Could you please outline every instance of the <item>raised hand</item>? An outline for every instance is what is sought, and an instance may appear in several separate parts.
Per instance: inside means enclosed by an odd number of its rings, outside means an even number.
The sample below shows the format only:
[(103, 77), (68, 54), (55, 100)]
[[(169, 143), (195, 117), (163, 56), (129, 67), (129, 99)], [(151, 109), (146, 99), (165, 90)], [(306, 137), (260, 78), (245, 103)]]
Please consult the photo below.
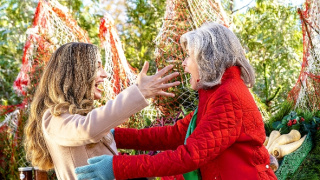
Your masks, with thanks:
[(166, 67), (159, 71), (154, 75), (150, 76), (147, 76), (146, 74), (149, 68), (149, 63), (146, 61), (140, 73), (139, 74), (136, 82), (138, 87), (145, 98), (151, 98), (157, 95), (165, 96), (170, 97), (172, 97), (176, 96), (172, 93), (170, 93), (163, 91), (163, 89), (167, 89), (171, 87), (179, 85), (180, 84), (179, 80), (172, 83), (165, 83), (167, 82), (173, 78), (179, 75), (179, 73), (175, 72), (166, 76), (162, 78), (162, 76), (166, 74), (169, 70), (173, 68), (173, 65), (166, 66)]

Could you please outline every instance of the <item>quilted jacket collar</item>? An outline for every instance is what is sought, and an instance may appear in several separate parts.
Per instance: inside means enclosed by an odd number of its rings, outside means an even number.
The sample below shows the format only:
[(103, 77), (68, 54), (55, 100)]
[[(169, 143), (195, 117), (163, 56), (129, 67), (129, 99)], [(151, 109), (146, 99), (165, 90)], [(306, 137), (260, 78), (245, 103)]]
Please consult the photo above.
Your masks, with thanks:
[(233, 66), (225, 70), (225, 72), (222, 77), (221, 84), (228, 79), (237, 79), (241, 78), (241, 71), (240, 67), (236, 66)]
[[(197, 121), (201, 119), (203, 111), (207, 101), (209, 98), (215, 91), (220, 85), (217, 85), (209, 89), (198, 89), (199, 97), (198, 114)], [(230, 79), (237, 79), (241, 78), (241, 72), (240, 67), (236, 66), (233, 66), (225, 70), (225, 72), (222, 77), (221, 82), (221, 84)]]

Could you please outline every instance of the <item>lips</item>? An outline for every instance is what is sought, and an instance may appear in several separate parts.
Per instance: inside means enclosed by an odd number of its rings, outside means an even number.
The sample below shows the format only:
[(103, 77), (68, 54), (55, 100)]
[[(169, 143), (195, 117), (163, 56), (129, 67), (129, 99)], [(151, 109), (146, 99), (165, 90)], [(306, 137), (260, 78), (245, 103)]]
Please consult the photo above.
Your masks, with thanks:
[(104, 87), (103, 85), (103, 81), (100, 81), (96, 83), (95, 86), (96, 90), (101, 91), (103, 91)]

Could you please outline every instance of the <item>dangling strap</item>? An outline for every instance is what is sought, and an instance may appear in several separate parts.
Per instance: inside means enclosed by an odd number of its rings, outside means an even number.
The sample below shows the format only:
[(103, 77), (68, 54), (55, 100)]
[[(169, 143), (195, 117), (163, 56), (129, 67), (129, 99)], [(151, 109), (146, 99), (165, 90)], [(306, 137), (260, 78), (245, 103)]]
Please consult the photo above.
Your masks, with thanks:
[(100, 140), (108, 149), (113, 155), (119, 155), (111, 148), (110, 144), (112, 143), (113, 139), (113, 135), (110, 133), (112, 132), (109, 133), (106, 135), (110, 137), (107, 139), (105, 138), (107, 137), (104, 137)]
[[(192, 134), (196, 127), (196, 122), (197, 118), (198, 106), (195, 110), (191, 120), (189, 124), (185, 139), (184, 143), (186, 146), (187, 140), (187, 138)], [(201, 176), (200, 171), (201, 170), (197, 169), (196, 170), (183, 174), (184, 179), (187, 180), (201, 180)]]
[(189, 124), (185, 139), (184, 144), (186, 145), (187, 138), (190, 136), (196, 127), (196, 122), (197, 118), (198, 106), (195, 110), (191, 120)]

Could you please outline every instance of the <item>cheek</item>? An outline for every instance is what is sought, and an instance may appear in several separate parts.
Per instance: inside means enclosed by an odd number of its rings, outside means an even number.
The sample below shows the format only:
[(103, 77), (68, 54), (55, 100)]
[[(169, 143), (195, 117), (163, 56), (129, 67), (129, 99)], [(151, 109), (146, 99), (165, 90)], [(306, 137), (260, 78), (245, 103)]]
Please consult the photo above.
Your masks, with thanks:
[(101, 74), (101, 70), (99, 69), (96, 74), (98, 78)]
[(192, 69), (193, 75), (198, 77), (199, 75), (199, 70), (197, 64), (193, 64), (192, 67)]
[(101, 76), (102, 72), (101, 73), (101, 69), (99, 69), (96, 74), (96, 78), (94, 79), (98, 80)]

